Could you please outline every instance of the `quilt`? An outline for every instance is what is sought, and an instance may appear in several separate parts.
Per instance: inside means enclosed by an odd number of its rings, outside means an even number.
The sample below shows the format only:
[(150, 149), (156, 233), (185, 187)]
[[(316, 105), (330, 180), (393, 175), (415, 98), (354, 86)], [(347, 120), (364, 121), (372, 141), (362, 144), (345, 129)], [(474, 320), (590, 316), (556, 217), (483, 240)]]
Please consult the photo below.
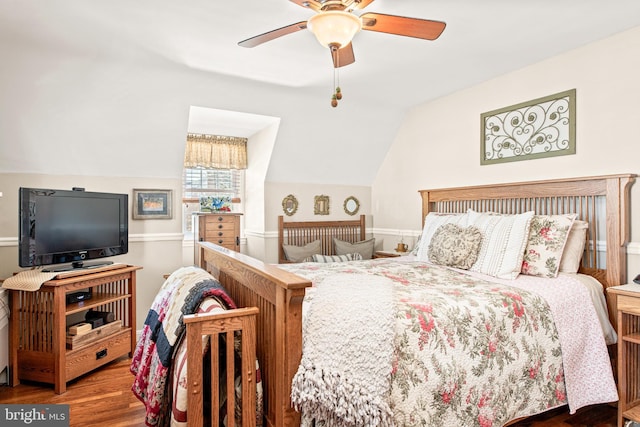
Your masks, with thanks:
[(185, 331), (185, 326), (182, 320), (184, 315), (194, 313), (202, 301), (208, 297), (215, 297), (228, 310), (236, 307), (220, 283), (205, 271), (195, 267), (185, 267), (177, 270), (169, 276), (157, 294), (148, 313), (141, 336), (138, 341), (129, 371), (135, 376), (131, 391), (145, 404), (146, 410), (145, 424), (149, 426), (168, 425), (170, 417), (171, 402), (168, 381), (174, 351)]
[[(563, 277), (557, 280), (527, 276), (522, 280), (497, 281), (422, 262), (401, 262), (389, 259), (371, 261), (325, 264), (290, 264), (280, 267), (318, 283), (335, 274), (352, 274), (361, 282), (363, 274), (385, 277), (393, 281), (394, 327), (393, 358), (388, 368), (389, 390), (386, 398), (393, 414), (393, 424), (400, 426), (501, 426), (514, 419), (533, 415), (567, 403), (572, 413), (584, 405), (617, 401), (617, 393), (602, 331), (591, 301), (579, 282)], [(305, 298), (305, 325), (313, 314), (312, 308), (317, 297), (326, 298), (311, 287)], [(355, 323), (343, 325), (344, 330), (359, 327)], [(327, 426), (340, 424), (330, 421), (316, 423)], [(299, 394), (294, 381), (292, 396)], [(357, 304), (368, 304), (365, 297)], [(361, 339), (368, 339), (364, 332)]]

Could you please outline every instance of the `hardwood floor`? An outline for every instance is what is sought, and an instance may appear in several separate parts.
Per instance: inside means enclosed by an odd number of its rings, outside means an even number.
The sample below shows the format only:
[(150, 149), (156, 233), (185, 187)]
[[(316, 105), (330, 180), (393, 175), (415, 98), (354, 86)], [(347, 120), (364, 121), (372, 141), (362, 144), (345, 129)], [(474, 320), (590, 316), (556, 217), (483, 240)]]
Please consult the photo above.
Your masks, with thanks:
[(81, 427), (107, 426), (111, 427), (144, 426), (144, 406), (131, 392), (133, 376), (129, 371), (130, 359), (125, 357), (117, 360), (77, 379), (67, 384), (67, 393), (56, 395), (53, 390), (53, 386), (34, 383), (24, 383), (14, 387), (4, 386), (0, 387), (0, 403), (25, 403), (38, 404), (43, 403), (70, 404), (70, 426)]
[[(111, 427), (144, 426), (144, 407), (130, 390), (133, 378), (129, 371), (130, 359), (122, 358), (67, 384), (67, 393), (59, 395), (54, 394), (52, 386), (32, 383), (21, 384), (15, 387), (0, 386), (0, 403), (28, 403), (32, 404), (49, 403), (70, 405), (70, 427), (87, 427), (106, 426)], [(518, 422), (512, 426), (519, 427), (616, 427), (616, 408), (610, 405), (597, 405), (579, 410), (575, 415), (569, 415), (567, 408), (562, 408)]]

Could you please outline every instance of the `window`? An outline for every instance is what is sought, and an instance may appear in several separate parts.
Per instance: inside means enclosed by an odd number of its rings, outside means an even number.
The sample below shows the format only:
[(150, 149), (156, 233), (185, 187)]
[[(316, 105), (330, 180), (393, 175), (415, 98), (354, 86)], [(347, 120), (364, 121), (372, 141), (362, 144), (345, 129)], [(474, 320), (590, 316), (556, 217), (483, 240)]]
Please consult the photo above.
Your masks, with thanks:
[(183, 233), (187, 236), (193, 233), (192, 213), (199, 211), (199, 198), (205, 196), (228, 196), (239, 201), (242, 199), (244, 183), (244, 170), (235, 169), (195, 168), (190, 168), (184, 167), (183, 172)]
[(237, 201), (241, 200), (244, 186), (244, 171), (247, 167), (247, 138), (202, 134), (196, 134), (188, 133), (186, 142), (183, 175), (183, 232), (186, 236), (193, 236), (193, 212), (199, 211), (199, 201), (201, 196), (211, 196), (215, 197), (228, 196)]

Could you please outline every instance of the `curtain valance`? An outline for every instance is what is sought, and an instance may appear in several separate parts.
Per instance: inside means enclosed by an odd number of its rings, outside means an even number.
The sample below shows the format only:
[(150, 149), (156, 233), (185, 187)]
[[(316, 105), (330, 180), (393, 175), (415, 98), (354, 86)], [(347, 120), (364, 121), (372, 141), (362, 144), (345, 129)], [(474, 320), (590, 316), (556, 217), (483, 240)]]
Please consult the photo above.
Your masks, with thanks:
[(201, 134), (188, 134), (187, 138), (184, 163), (185, 167), (190, 168), (199, 167), (225, 169), (247, 169), (247, 138)]

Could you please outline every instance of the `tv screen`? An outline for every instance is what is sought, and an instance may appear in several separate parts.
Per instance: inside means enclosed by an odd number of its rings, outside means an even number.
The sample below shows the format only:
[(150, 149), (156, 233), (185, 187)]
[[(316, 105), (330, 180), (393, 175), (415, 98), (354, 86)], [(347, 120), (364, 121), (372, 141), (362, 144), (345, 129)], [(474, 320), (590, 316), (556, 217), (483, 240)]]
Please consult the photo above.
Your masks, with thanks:
[(87, 263), (85, 261), (128, 253), (128, 195), (124, 194), (63, 190), (27, 188), (19, 188), (19, 266), (24, 267), (44, 266), (71, 263), (69, 266), (49, 269), (55, 271), (94, 266), (111, 262)]

